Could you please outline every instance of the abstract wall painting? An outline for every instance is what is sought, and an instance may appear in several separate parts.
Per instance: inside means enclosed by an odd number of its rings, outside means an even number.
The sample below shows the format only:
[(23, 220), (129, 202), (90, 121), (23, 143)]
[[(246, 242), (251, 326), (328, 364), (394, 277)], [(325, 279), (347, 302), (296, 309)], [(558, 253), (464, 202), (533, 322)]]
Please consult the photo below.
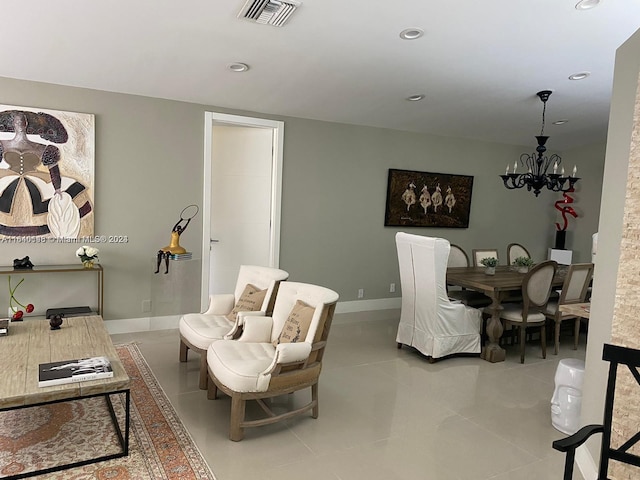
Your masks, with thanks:
[(94, 235), (95, 135), (95, 116), (90, 114), (5, 105), (0, 106), (0, 238), (18, 239), (75, 238)]
[(420, 227), (458, 228), (468, 228), (473, 184), (473, 176), (389, 169), (385, 217), (385, 226)]

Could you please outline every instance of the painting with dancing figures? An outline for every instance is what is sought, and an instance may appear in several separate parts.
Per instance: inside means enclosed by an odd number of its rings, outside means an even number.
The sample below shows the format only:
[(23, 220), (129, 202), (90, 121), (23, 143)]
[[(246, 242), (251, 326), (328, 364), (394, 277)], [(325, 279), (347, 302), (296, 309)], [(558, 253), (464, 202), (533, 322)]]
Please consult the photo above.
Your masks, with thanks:
[(385, 217), (385, 226), (420, 227), (460, 228), (468, 228), (473, 182), (473, 176), (389, 169)]
[(75, 238), (94, 235), (94, 208), (95, 115), (19, 106), (0, 105), (0, 237)]

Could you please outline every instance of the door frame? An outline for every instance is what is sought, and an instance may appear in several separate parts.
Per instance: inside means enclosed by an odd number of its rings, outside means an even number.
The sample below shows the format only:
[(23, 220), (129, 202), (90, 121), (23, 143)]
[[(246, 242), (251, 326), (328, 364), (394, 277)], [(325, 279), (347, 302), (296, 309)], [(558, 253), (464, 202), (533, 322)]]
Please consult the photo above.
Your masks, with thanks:
[(211, 163), (213, 140), (213, 125), (229, 125), (272, 129), (273, 135), (271, 190), (270, 241), (271, 245), (269, 257), (269, 267), (279, 268), (281, 204), (283, 152), (284, 128), (284, 122), (259, 118), (234, 115), (205, 111), (204, 133), (203, 206), (202, 210), (203, 220), (201, 284), (201, 311), (206, 311), (209, 297), (210, 233), (211, 223), (210, 219), (211, 191)]

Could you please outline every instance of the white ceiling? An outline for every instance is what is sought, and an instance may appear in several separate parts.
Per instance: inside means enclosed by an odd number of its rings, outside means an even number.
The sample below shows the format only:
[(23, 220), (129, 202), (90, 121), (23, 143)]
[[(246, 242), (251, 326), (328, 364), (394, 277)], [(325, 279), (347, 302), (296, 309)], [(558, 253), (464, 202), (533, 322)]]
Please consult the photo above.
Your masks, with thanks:
[[(245, 0), (111, 0), (103, 2), (82, 0), (21, 0), (4, 7), (0, 39), (5, 46), (0, 57), (0, 76), (186, 101), (251, 111), (533, 146), (540, 131), (542, 104), (535, 93), (546, 88), (554, 91), (547, 105), (548, 148), (559, 151), (605, 139), (616, 49), (640, 27), (640, 0), (603, 0), (597, 8), (584, 11), (574, 9), (577, 0), (385, 0), (305, 0), (284, 27), (263, 26), (236, 17)], [(423, 29), (426, 35), (415, 41), (400, 40), (399, 31), (411, 27)], [(250, 71), (236, 74), (226, 68), (232, 61), (250, 64)], [(585, 81), (569, 81), (568, 75), (585, 70), (592, 73)], [(421, 92), (427, 97), (419, 102), (407, 102), (406, 97)], [(550, 122), (566, 118), (570, 122), (558, 127)]]

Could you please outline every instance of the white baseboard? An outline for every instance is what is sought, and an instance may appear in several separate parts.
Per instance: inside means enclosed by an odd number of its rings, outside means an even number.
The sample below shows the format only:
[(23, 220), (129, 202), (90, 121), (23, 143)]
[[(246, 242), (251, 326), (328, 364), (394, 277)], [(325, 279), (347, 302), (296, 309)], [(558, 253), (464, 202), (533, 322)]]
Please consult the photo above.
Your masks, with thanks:
[(589, 450), (587, 448), (585, 443), (576, 449), (575, 462), (579, 469), (584, 479), (585, 480), (597, 480), (598, 474), (598, 468)]
[(361, 300), (345, 302), (338, 302), (335, 313), (349, 313), (367, 311), (384, 310), (397, 309), (401, 307), (401, 297), (396, 297), (394, 298), (377, 299), (367, 300)]
[[(106, 328), (109, 334), (117, 334), (159, 330), (174, 329), (178, 328), (179, 319), (181, 315), (170, 315), (172, 316), (152, 317), (144, 317), (128, 319), (108, 320), (104, 322)], [(338, 302), (335, 313), (337, 314), (363, 312), (370, 312), (382, 310), (392, 310), (401, 308), (401, 297), (395, 298), (379, 299), (344, 302)], [(369, 315), (365, 319), (370, 320), (380, 317), (380, 315)], [(346, 323), (338, 318), (335, 318), (333, 324)]]
[(154, 317), (145, 317), (130, 319), (108, 320), (103, 321), (109, 334), (115, 334), (130, 333), (148, 331), (174, 329), (178, 328), (178, 326), (180, 315), (170, 315), (172, 316)]

